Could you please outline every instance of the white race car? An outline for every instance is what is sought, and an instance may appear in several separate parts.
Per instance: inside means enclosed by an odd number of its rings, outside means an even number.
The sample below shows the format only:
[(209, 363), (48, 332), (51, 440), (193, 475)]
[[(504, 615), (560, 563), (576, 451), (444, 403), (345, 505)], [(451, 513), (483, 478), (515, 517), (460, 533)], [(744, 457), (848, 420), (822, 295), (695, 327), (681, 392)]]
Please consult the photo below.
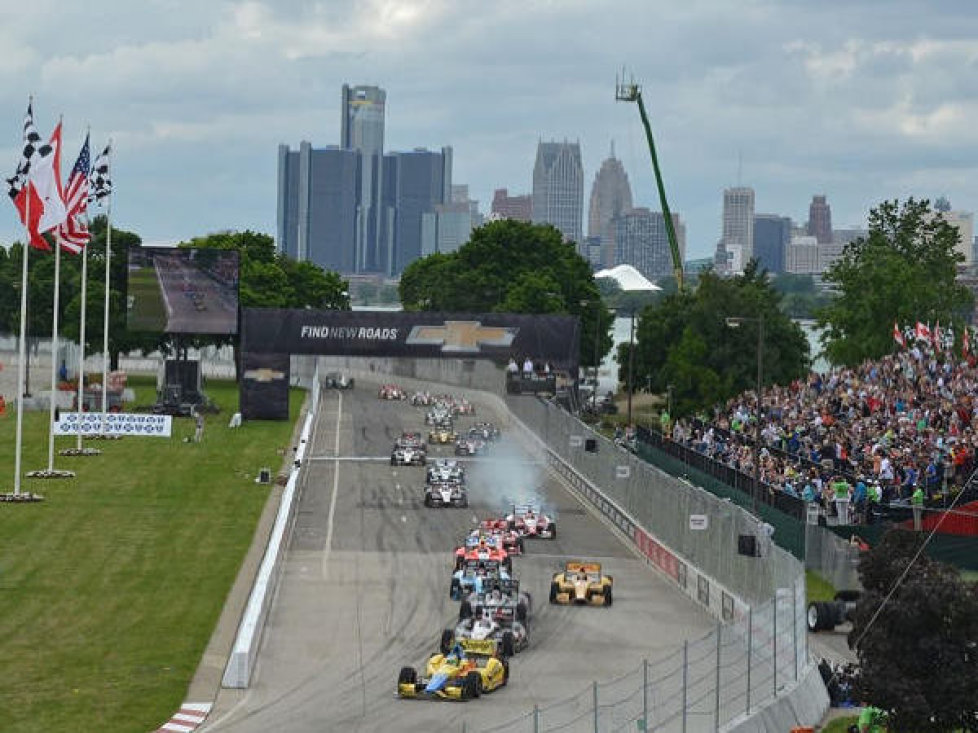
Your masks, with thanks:
[(551, 513), (545, 512), (535, 505), (514, 505), (513, 510), (506, 518), (510, 528), (516, 532), (522, 537), (552, 539), (556, 538), (557, 532), (556, 518)]

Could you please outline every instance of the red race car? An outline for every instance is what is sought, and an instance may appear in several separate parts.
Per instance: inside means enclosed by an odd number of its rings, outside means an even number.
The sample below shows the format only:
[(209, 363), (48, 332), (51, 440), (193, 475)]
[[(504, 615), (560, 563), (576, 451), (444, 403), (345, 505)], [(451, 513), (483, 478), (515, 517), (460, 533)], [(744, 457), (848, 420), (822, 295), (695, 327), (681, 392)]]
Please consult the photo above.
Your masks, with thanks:
[(552, 513), (546, 512), (534, 505), (514, 505), (512, 513), (507, 516), (508, 526), (522, 537), (532, 537), (550, 539), (555, 539), (557, 534), (556, 518)]
[(494, 537), (478, 536), (469, 536), (463, 545), (457, 548), (454, 554), (456, 570), (462, 569), (467, 561), (489, 561), (497, 563), (509, 572), (512, 567), (512, 561), (508, 553)]
[(509, 528), (509, 523), (505, 518), (481, 520), (478, 528), (472, 531), (471, 536), (493, 536), (510, 555), (522, 555), (524, 551), (523, 539), (516, 531)]

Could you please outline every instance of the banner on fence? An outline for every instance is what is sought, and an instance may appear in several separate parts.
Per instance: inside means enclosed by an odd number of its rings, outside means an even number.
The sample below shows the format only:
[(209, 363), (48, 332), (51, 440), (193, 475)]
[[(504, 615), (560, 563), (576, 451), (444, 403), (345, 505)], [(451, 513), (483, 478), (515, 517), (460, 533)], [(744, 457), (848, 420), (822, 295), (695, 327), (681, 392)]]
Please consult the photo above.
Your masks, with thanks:
[[(171, 437), (172, 425), (172, 417), (168, 415), (125, 413), (107, 413), (105, 417), (105, 433), (111, 435), (125, 435), (155, 437)], [(80, 431), (84, 434), (99, 434), (102, 430), (102, 414), (95, 412), (69, 412), (60, 414), (60, 418), (54, 424), (55, 435), (75, 435)]]

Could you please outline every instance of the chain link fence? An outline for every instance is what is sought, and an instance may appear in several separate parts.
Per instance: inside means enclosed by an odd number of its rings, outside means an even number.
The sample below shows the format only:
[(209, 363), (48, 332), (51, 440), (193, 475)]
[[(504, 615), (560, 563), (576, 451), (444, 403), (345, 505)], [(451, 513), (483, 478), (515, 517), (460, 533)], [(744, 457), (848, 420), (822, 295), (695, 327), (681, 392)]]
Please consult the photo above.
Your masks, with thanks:
[(506, 400), (509, 408), (549, 449), (548, 461), (577, 491), (636, 544), (641, 551), (681, 589), (722, 620), (710, 634), (683, 643), (659, 658), (651, 659), (611, 680), (598, 681), (570, 696), (491, 727), (461, 727), (468, 733), (509, 733), (649, 731), (692, 733), (715, 731), (751, 713), (794, 687), (808, 667), (804, 573), (801, 562), (771, 543), (755, 518), (739, 507), (657, 469), (603, 437), (554, 404), (534, 398), (516, 397)]

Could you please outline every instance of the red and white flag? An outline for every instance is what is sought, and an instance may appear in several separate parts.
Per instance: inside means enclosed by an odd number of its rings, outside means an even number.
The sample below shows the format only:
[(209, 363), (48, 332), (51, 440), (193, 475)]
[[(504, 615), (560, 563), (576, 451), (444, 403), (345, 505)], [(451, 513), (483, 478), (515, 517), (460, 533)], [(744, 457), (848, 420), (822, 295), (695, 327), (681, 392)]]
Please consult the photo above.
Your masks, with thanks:
[(65, 194), (65, 201), (67, 212), (67, 218), (57, 229), (58, 239), (63, 250), (77, 255), (90, 240), (86, 217), (89, 194), (90, 152), (89, 136), (87, 134), (84, 143), (69, 177)]
[(897, 344), (902, 347), (905, 347), (906, 345), (905, 337), (899, 327), (897, 322), (894, 322), (893, 331), (893, 337)]
[(916, 324), (915, 333), (915, 339), (929, 342), (931, 339), (931, 334), (929, 326), (918, 321)]

